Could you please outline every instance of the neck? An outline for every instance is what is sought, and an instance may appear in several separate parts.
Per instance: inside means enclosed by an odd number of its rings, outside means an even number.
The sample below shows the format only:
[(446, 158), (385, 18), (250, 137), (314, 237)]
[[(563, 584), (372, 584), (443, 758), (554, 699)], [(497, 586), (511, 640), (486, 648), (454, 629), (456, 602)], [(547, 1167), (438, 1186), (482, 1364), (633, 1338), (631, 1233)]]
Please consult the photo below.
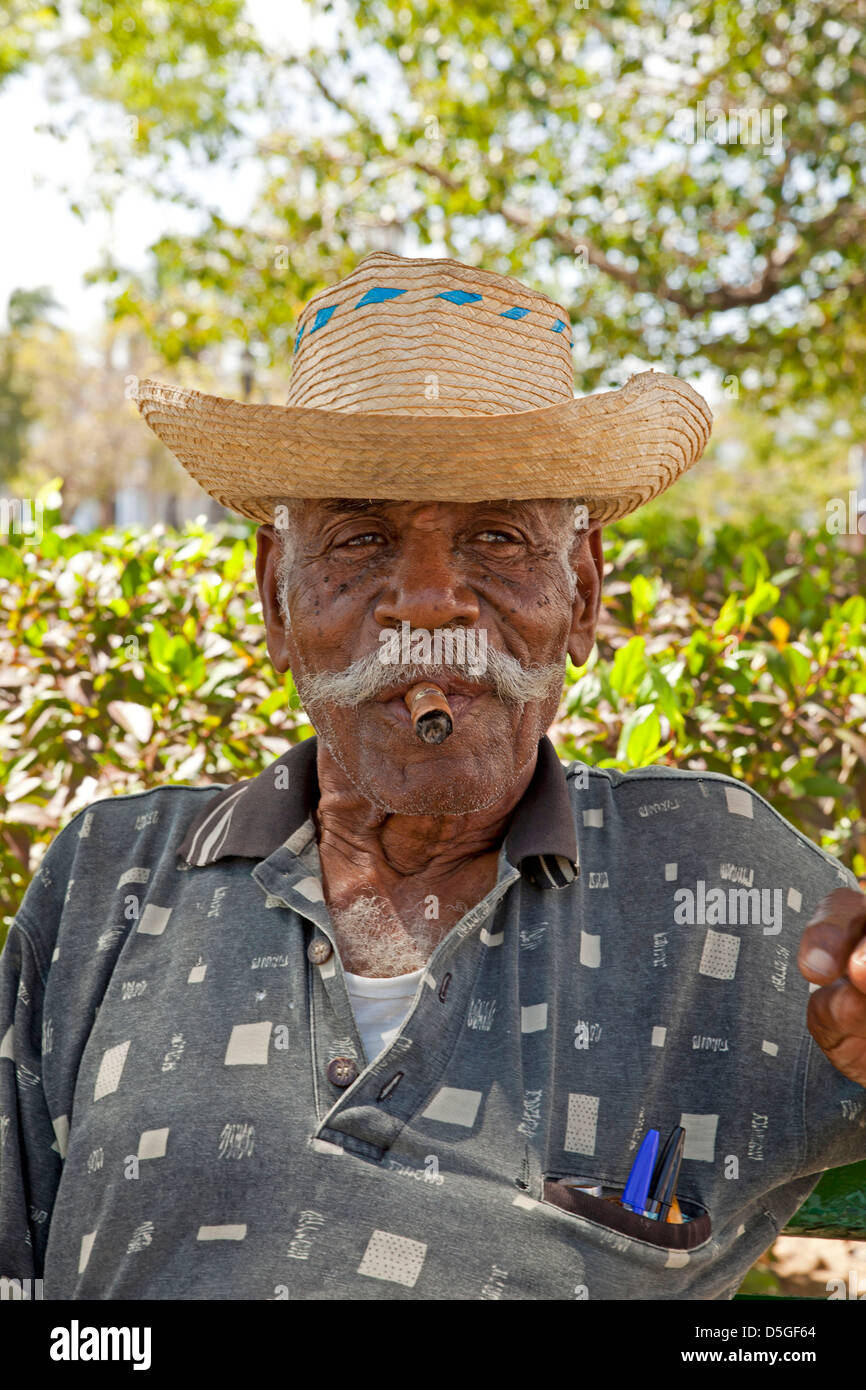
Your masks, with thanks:
[(353, 786), (321, 740), (316, 761), (321, 796), (316, 813), (320, 852), (324, 860), (334, 855), (349, 858), (358, 871), (359, 880), (371, 871), (377, 875), (379, 891), (420, 875), (426, 882), (435, 877), (448, 878), (484, 856), (497, 852), (504, 838), (513, 813), (533, 777), (538, 750), (499, 800), (481, 811), (463, 815), (401, 815), (378, 808)]
[(366, 976), (394, 976), (422, 967), (451, 927), (492, 889), (496, 881), (498, 853), (513, 811), (533, 776), (538, 750), (502, 798), (484, 811), (461, 816), (401, 815), (383, 811), (358, 792), (320, 741), (316, 760), (321, 793), (316, 815), (324, 892), (344, 968)]

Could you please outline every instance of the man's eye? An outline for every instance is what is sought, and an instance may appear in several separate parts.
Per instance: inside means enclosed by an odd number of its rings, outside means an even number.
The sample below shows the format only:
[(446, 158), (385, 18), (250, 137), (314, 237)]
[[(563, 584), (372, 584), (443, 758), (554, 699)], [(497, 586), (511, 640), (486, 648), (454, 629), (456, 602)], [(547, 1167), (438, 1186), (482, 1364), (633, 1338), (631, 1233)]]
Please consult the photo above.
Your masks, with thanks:
[(483, 540), (493, 540), (504, 541), (507, 543), (517, 543), (518, 538), (508, 533), (493, 529), (488, 529), (476, 534), (477, 538)]
[(340, 546), (362, 547), (366, 545), (375, 543), (383, 539), (382, 533), (374, 532), (371, 531), (350, 537), (343, 541), (339, 542)]

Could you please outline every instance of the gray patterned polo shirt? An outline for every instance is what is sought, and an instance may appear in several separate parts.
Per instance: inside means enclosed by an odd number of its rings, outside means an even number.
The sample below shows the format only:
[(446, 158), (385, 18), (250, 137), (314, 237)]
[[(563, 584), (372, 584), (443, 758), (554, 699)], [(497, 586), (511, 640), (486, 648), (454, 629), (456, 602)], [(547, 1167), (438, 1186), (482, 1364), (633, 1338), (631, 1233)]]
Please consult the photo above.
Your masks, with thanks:
[[(198, 788), (171, 786), (91, 804), (55, 838), (28, 890), (3, 955), (0, 1012), (0, 1275), (43, 1278), (46, 1299), (728, 1299), (826, 1169), (866, 1157), (866, 1090), (842, 1077), (814, 1044), (805, 1025), (809, 987), (795, 967), (799, 937), (814, 907), (833, 887), (857, 882), (746, 786), (724, 775), (651, 767), (627, 773), (560, 764), (548, 739), (500, 852), (497, 883), (434, 950), (397, 1038), (369, 1065), (351, 1009), (323, 893), (312, 812), (318, 792), (313, 738), (246, 783)], [(616, 1203), (643, 1135), (682, 1124), (687, 1135), (679, 1188), (683, 1224), (659, 1224)], [(600, 1198), (565, 1185), (576, 1177), (601, 1184)]]

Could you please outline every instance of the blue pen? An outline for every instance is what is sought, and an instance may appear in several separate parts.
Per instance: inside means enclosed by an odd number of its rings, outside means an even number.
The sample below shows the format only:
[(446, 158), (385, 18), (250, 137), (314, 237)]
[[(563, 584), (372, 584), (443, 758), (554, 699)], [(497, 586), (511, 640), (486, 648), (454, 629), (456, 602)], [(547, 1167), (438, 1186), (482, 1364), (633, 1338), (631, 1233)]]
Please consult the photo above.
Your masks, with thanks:
[(633, 1211), (643, 1215), (647, 1205), (649, 1190), (657, 1157), (660, 1137), (658, 1131), (650, 1129), (643, 1140), (630, 1172), (620, 1203)]

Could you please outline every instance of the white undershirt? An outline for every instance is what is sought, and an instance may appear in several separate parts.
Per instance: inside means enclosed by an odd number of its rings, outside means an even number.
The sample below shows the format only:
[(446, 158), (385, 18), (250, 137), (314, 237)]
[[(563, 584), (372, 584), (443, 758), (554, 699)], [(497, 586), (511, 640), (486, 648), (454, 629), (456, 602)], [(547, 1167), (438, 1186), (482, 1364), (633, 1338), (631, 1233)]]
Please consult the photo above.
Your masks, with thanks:
[(389, 978), (376, 978), (360, 976), (344, 971), (348, 994), (367, 1057), (370, 1062), (394, 1039), (408, 1013), (418, 985), (424, 973), (423, 968), (413, 972)]

